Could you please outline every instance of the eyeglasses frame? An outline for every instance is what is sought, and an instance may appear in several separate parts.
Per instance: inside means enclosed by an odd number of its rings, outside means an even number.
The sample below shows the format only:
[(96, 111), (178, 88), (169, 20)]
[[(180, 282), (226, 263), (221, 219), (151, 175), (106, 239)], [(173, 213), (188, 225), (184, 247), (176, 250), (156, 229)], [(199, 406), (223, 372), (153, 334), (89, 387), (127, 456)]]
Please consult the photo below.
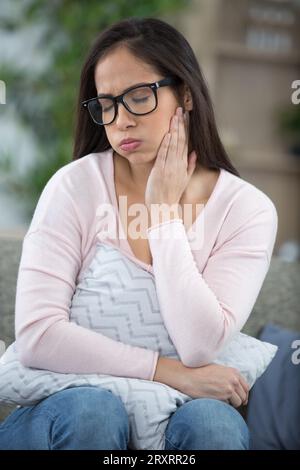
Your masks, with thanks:
[[(125, 90), (122, 94), (115, 96), (108, 94), (100, 94), (95, 97), (81, 102), (81, 105), (88, 110), (90, 115), (92, 119), (96, 124), (101, 126), (111, 124), (116, 119), (118, 111), (118, 103), (122, 103), (124, 106), (131, 114), (140, 116), (150, 114), (156, 109), (158, 104), (157, 89), (162, 87), (180, 83), (180, 79), (176, 77), (169, 76), (159, 81), (147, 84), (147, 83), (141, 85), (133, 86)], [(128, 106), (124, 100), (124, 95), (133, 90), (134, 89), (143, 88), (146, 87), (150, 87), (154, 92), (155, 99), (156, 103), (154, 109), (146, 113), (136, 113), (130, 110)], [(99, 98), (108, 98), (112, 99), (114, 106), (114, 116), (111, 122), (104, 124), (97, 122), (93, 117), (89, 109), (88, 104), (90, 102), (98, 99)]]

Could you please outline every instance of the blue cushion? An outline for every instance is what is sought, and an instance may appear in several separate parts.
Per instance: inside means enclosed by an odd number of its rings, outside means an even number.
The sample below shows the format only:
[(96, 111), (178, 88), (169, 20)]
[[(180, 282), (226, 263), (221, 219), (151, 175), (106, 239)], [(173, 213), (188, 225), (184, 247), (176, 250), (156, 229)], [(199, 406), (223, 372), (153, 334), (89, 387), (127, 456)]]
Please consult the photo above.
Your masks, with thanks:
[[(300, 333), (288, 330), (273, 324), (267, 324), (262, 330), (259, 336), (261, 340), (276, 344), (279, 348), (273, 360), (262, 376), (256, 382), (250, 393), (247, 414), (247, 423), (249, 427), (251, 437), (250, 449), (261, 450), (300, 450)], [(295, 340), (299, 340), (292, 345)]]

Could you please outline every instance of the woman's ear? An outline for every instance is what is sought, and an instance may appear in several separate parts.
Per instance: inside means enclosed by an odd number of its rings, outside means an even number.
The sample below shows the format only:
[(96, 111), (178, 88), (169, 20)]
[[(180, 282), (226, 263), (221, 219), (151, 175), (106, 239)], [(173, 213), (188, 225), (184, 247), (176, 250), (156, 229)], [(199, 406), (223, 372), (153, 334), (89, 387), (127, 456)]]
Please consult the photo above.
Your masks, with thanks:
[(184, 85), (184, 109), (185, 111), (189, 111), (193, 109), (193, 102), (190, 90), (187, 85)]

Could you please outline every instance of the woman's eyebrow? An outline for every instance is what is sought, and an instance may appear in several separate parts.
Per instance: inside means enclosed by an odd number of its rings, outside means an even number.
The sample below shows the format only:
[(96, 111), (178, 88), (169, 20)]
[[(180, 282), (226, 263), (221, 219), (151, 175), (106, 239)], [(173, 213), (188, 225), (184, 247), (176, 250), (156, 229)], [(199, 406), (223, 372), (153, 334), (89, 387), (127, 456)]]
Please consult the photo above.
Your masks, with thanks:
[[(132, 85), (128, 87), (122, 91), (122, 94), (125, 93), (125, 92), (133, 87), (141, 85), (146, 85), (150, 83), (151, 82), (147, 82), (143, 81), (145, 82), (140, 82)], [(100, 96), (114, 96), (110, 93), (99, 93), (97, 96), (99, 97)], [(116, 94), (115, 96), (117, 96)]]

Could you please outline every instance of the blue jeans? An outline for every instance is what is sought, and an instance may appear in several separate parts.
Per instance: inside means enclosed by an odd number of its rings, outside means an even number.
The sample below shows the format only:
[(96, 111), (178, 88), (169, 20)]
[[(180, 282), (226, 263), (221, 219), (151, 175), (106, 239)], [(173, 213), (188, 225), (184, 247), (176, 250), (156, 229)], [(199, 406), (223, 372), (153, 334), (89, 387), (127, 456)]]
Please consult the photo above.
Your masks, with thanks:
[[(36, 405), (17, 408), (0, 424), (0, 450), (119, 450), (126, 450), (129, 439), (129, 422), (127, 412), (120, 398), (108, 390), (95, 387), (83, 386), (66, 389), (58, 392), (41, 401)], [(249, 443), (249, 435), (247, 425), (239, 413), (231, 406), (218, 400), (201, 398), (192, 400), (181, 405), (170, 417), (165, 436), (166, 440), (165, 450), (214, 449), (248, 449)]]

